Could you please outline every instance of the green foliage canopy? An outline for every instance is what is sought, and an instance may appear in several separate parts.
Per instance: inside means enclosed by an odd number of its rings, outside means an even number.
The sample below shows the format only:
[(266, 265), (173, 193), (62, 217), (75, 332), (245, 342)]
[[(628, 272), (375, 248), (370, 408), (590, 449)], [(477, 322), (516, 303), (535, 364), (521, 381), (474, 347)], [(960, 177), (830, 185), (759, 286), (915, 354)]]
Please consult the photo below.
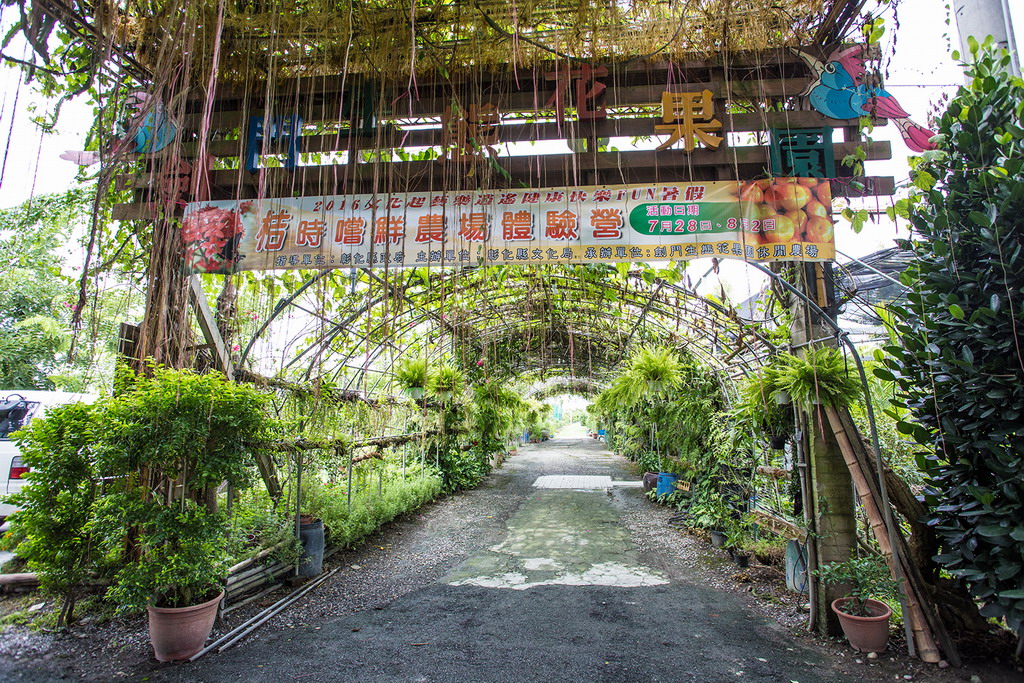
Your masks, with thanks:
[(916, 254), (916, 264), (900, 277), (910, 289), (906, 305), (894, 307), (899, 343), (888, 346), (887, 368), (875, 370), (882, 379), (894, 381), (911, 414), (898, 428), (928, 449), (918, 462), (928, 478), (926, 494), (931, 520), (945, 548), (936, 559), (947, 571), (964, 581), (983, 604), (982, 615), (1004, 619), (1012, 629), (1024, 628), (1024, 430), (1020, 429), (1024, 408), (1024, 298), (1024, 82), (1005, 73), (1009, 57), (975, 49), (976, 63), (970, 68), (971, 84), (961, 88), (940, 121), (941, 150), (929, 153), (913, 174), (917, 193), (898, 208), (909, 217), (918, 239), (902, 244)]

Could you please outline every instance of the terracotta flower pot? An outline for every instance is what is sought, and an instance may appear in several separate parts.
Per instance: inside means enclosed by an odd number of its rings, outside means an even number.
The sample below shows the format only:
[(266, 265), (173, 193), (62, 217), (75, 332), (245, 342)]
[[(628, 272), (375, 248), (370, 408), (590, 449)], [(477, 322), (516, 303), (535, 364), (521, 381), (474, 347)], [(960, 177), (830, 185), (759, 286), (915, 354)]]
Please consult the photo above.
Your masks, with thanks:
[(177, 608), (163, 608), (148, 606), (150, 639), (157, 660), (162, 662), (185, 660), (201, 650), (212, 630), (218, 607), (224, 596), (223, 590), (217, 597), (199, 605)]
[(866, 609), (872, 616), (856, 616), (848, 614), (842, 611), (842, 606), (854, 599), (848, 597), (838, 599), (832, 602), (831, 608), (837, 615), (844, 633), (851, 646), (863, 652), (883, 652), (886, 648), (889, 630), (889, 619), (891, 615), (891, 609), (884, 603), (870, 598), (865, 601)]

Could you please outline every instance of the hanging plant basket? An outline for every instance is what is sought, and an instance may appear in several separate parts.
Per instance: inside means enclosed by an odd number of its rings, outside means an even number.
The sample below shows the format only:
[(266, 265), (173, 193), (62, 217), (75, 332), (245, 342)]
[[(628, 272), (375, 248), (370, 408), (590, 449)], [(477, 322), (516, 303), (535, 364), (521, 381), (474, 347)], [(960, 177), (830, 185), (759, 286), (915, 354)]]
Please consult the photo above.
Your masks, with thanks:
[(769, 443), (772, 449), (779, 450), (784, 449), (785, 446), (788, 439), (787, 435), (769, 435)]

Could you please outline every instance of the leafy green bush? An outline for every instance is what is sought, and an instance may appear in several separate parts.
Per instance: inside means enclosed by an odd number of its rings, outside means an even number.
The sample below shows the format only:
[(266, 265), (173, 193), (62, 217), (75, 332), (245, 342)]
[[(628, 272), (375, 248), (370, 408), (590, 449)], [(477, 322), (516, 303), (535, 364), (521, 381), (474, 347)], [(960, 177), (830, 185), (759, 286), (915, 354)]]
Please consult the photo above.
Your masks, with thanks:
[(239, 488), (247, 485), (251, 472), (251, 443), (270, 438), (276, 425), (266, 412), (267, 398), (250, 386), (229, 381), (220, 373), (197, 374), (190, 371), (154, 367), (150, 375), (136, 377), (128, 384), (129, 390), (103, 403), (102, 418), (103, 426), (96, 443), (100, 468), (104, 473), (117, 476), (135, 473), (142, 467), (158, 470), (171, 479), (180, 479), (187, 493), (221, 485), (226, 481)]
[(478, 441), (493, 452), (500, 450), (505, 439), (512, 435), (513, 431), (522, 427), (529, 406), (516, 392), (496, 381), (485, 381), (474, 386), (473, 403), (473, 415)]
[(233, 562), (238, 562), (251, 556), (260, 549), (278, 547), (269, 557), (285, 564), (294, 564), (301, 554), (301, 543), (295, 535), (295, 519), (293, 510), (286, 510), (274, 504), (264, 488), (252, 487), (246, 490), (238, 492), (233, 503), (230, 524), (229, 551)]
[(276, 424), (265, 412), (265, 398), (251, 387), (233, 383), (216, 373), (203, 375), (154, 367), (150, 376), (120, 376), (121, 393), (89, 407), (76, 405), (56, 410), (19, 436), (21, 447), (36, 470), (17, 500), (25, 508), (13, 520), (26, 554), (33, 557), (49, 585), (71, 597), (74, 585), (93, 573), (114, 577), (107, 596), (121, 604), (121, 611), (139, 610), (149, 602), (162, 606), (184, 606), (219, 593), (230, 556), (229, 530), (224, 515), (212, 511), (211, 493), (226, 480), (237, 488), (248, 484), (252, 470), (251, 443), (271, 436)]
[(96, 424), (93, 405), (70, 404), (51, 409), (46, 417), (32, 420), (26, 428), (15, 433), (14, 440), (19, 447), (24, 463), (32, 469), (26, 476), (27, 482), (20, 492), (9, 497), (9, 502), (21, 508), (11, 516), (12, 527), (20, 539), (16, 549), (17, 554), (26, 559), (31, 570), (37, 573), (42, 587), (62, 596), (64, 601), (57, 619), (57, 626), (61, 626), (72, 618), (78, 587), (89, 575), (93, 562), (89, 524), (99, 482), (94, 468), (92, 447), (95, 439)]
[(353, 546), (384, 524), (433, 500), (441, 493), (441, 478), (433, 475), (422, 475), (417, 472), (403, 479), (399, 476), (390, 478), (378, 494), (377, 486), (369, 486), (353, 492), (350, 511), (348, 505), (347, 489), (345, 484), (331, 484), (311, 480), (304, 483), (303, 492), (305, 506), (309, 513), (323, 520), (332, 544), (347, 547)]
[(501, 445), (493, 444), (479, 444), (466, 449), (459, 447), (456, 443), (451, 445), (438, 447), (437, 462), (441, 472), (443, 483), (442, 488), (445, 493), (476, 487), (491, 470), (490, 459), (490, 454), (495, 452)]
[(911, 416), (898, 427), (928, 449), (918, 463), (927, 475), (926, 501), (930, 509), (930, 521), (945, 547), (935, 559), (949, 572), (965, 582), (982, 605), (983, 616), (1002, 619), (1019, 633), (1024, 626), (1024, 432), (1019, 426), (1024, 415), (1024, 363), (1020, 340), (1024, 322), (1019, 294), (1024, 288), (1024, 137), (1024, 83), (1004, 73), (1010, 57), (982, 50), (968, 73), (974, 80), (960, 89), (938, 124), (942, 143), (913, 172), (916, 193), (895, 208), (910, 219), (917, 239), (901, 244), (917, 258), (900, 280), (910, 288), (905, 305), (893, 306), (899, 342), (887, 346), (887, 368), (875, 370), (882, 379), (895, 382)]

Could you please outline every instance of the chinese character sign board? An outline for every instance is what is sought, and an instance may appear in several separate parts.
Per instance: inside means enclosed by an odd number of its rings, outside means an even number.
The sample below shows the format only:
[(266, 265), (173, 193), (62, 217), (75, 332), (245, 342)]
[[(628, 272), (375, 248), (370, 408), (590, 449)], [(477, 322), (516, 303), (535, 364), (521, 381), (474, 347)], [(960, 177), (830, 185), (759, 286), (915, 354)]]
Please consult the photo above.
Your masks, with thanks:
[(812, 177), (821, 179), (836, 177), (832, 141), (832, 129), (827, 127), (812, 129), (770, 129), (770, 152), (771, 170), (774, 175), (781, 176)]
[(224, 272), (294, 268), (387, 267), (606, 262), (712, 257), (757, 260), (832, 260), (834, 256), (830, 185), (815, 178), (779, 178), (744, 182), (716, 182), (635, 186), (404, 193), (199, 202), (188, 205), (183, 221), (186, 267), (193, 272)]

